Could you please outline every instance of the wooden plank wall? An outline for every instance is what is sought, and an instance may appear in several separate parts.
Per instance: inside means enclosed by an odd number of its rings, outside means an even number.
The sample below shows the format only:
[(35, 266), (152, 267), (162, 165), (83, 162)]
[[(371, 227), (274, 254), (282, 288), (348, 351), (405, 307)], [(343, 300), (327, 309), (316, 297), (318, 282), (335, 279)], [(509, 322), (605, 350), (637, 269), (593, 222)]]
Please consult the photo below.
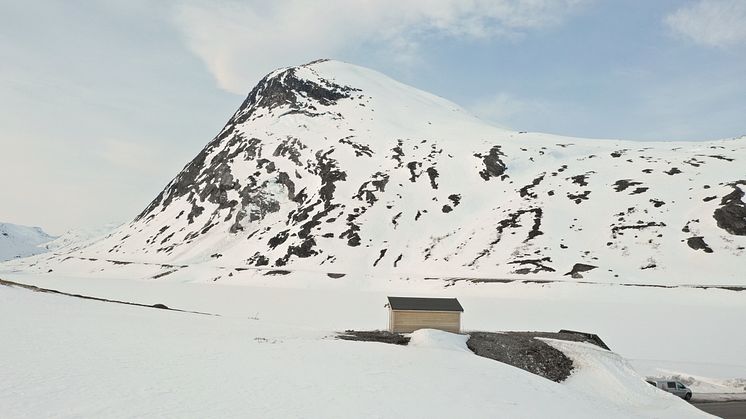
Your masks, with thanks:
[(437, 329), (455, 333), (460, 333), (460, 312), (413, 311), (395, 310), (390, 310), (390, 328), (392, 332), (405, 333), (410, 333), (418, 329), (427, 328)]

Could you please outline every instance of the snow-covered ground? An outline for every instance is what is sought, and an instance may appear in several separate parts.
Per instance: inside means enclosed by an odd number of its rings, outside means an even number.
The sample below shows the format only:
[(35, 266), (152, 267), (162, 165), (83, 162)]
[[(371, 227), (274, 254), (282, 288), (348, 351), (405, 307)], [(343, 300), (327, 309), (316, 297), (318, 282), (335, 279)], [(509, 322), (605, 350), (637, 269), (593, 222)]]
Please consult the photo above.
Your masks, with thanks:
[[(384, 312), (379, 292), (349, 294), (319, 290), (216, 286), (162, 282), (147, 283), (103, 280), (98, 291), (130, 292), (120, 298), (136, 297), (192, 309), (202, 307), (222, 315), (209, 316), (97, 302), (0, 286), (0, 360), (0, 415), (4, 418), (84, 417), (324, 417), (428, 417), (529, 417), (620, 418), (639, 417), (682, 418), (707, 416), (684, 401), (648, 386), (615, 355), (577, 344), (563, 347), (580, 367), (566, 383), (559, 384), (492, 360), (475, 356), (464, 348), (464, 337), (433, 331), (416, 332), (412, 346), (340, 341), (329, 338), (343, 323), (350, 327), (379, 325)], [(624, 398), (617, 398), (611, 385), (624, 384)], [(87, 291), (97, 291), (90, 281)], [(71, 281), (78, 287), (86, 281)], [(466, 299), (467, 311), (473, 300)]]
[[(1, 270), (9, 265), (0, 266), (0, 278), (57, 290), (148, 304), (163, 303), (170, 307), (218, 314), (243, 319), (258, 318), (264, 321), (304, 330), (319, 329), (331, 332), (349, 329), (378, 329), (387, 327), (386, 295), (458, 297), (465, 308), (463, 330), (528, 330), (551, 331), (571, 329), (598, 333), (615, 352), (634, 360), (633, 364), (642, 376), (663, 376), (656, 369), (670, 370), (711, 380), (734, 380), (746, 378), (746, 335), (740, 332), (740, 319), (746, 318), (746, 293), (716, 289), (634, 287), (564, 283), (515, 283), (495, 284), (459, 282), (447, 287), (440, 281), (411, 278), (407, 279), (351, 276), (334, 279), (322, 274), (309, 271), (283, 273), (226, 270), (218, 272), (209, 267), (196, 265), (152, 280), (153, 273), (174, 271), (168, 267), (141, 265), (118, 265), (118, 271), (95, 266), (112, 263), (69, 260), (73, 272), (85, 266), (91, 270), (85, 276), (65, 276), (64, 272), (36, 274)], [(693, 385), (695, 393), (716, 390)]]

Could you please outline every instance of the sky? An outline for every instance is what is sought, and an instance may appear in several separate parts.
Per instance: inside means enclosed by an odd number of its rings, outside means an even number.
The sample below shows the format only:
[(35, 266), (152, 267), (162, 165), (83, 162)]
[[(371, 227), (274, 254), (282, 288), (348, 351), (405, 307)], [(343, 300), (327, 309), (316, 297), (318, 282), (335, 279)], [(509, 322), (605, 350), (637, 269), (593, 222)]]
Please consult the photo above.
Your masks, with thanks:
[(50, 233), (132, 220), (221, 128), (261, 77), (277, 67), (301, 64), (319, 58), (333, 58), (372, 68), (403, 82), (451, 100), (485, 120), (518, 130), (547, 132), (578, 137), (697, 141), (746, 135), (746, 0), (291, 0), (259, 1), (213, 0), (51, 0), (28, 2), (0, 0), (0, 221), (42, 227)]

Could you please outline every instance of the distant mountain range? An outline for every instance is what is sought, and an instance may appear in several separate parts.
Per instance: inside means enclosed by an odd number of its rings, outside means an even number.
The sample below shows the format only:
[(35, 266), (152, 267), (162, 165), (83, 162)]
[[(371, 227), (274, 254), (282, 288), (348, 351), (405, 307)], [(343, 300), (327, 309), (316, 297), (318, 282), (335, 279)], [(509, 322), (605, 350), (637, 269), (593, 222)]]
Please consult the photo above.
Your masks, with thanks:
[(0, 223), (0, 262), (17, 258), (23, 258), (48, 251), (42, 245), (55, 239), (55, 237), (48, 234), (38, 227), (31, 227), (7, 223)]
[(69, 230), (60, 236), (52, 236), (45, 232), (39, 227), (30, 227), (8, 223), (0, 223), (0, 262), (50, 252), (60, 252), (64, 253), (75, 251), (89, 244), (90, 240), (99, 239), (121, 225), (115, 223), (111, 223), (98, 227), (85, 228)]

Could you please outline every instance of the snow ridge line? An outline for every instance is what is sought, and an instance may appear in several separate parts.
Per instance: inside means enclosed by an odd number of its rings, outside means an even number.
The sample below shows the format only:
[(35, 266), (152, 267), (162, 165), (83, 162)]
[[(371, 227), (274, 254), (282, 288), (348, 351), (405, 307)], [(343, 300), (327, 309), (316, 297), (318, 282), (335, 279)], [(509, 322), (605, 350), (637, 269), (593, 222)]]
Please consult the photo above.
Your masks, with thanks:
[(115, 300), (78, 294), (74, 294), (52, 289), (42, 288), (32, 285), (0, 279), (0, 285), (10, 287), (17, 287), (26, 289), (35, 292), (39, 292), (62, 295), (77, 298), (96, 301), (135, 306), (155, 309), (172, 311), (211, 316), (221, 316), (218, 314), (194, 311), (170, 308), (162, 304), (149, 305), (140, 303), (128, 302), (119, 300)]
[(460, 277), (456, 278), (450, 277), (424, 277), (425, 280), (446, 282), (446, 287), (451, 286), (460, 281), (465, 281), (473, 283), (509, 283), (518, 282), (526, 284), (533, 283), (545, 284), (554, 283), (567, 283), (589, 285), (607, 285), (631, 287), (657, 288), (674, 289), (682, 288), (705, 289), (718, 289), (735, 292), (746, 291), (746, 287), (737, 285), (706, 285), (690, 284), (672, 285), (656, 284), (634, 283), (612, 282), (582, 281), (578, 281), (558, 279), (514, 279), (492, 278), (476, 278)]

